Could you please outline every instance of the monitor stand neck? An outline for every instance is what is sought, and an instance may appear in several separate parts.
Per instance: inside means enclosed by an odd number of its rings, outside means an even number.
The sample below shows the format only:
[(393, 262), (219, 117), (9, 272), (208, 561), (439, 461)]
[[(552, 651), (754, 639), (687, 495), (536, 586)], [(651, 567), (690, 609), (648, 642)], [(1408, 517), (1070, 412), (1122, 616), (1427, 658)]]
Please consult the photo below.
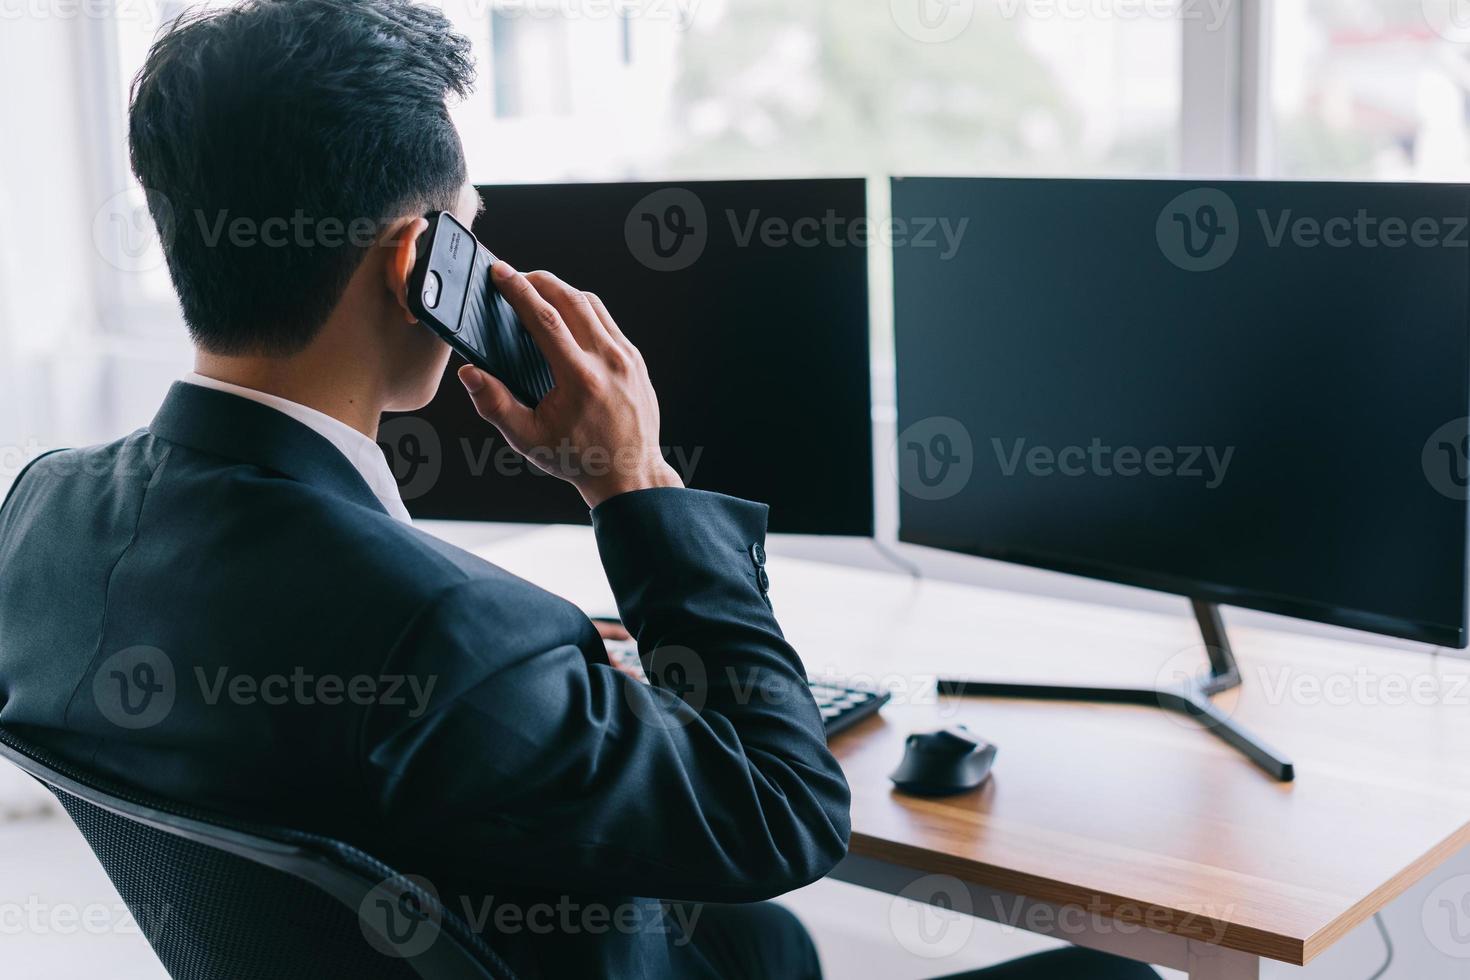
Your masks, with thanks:
[(1275, 779), (1285, 782), (1294, 780), (1294, 766), (1286, 757), (1244, 729), (1212, 703), (1211, 697), (1240, 686), (1242, 680), (1217, 604), (1192, 599), (1193, 610), (1203, 638), (1210, 666), (1210, 673), (1204, 678), (1193, 678), (1169, 687), (1142, 688), (1047, 685), (940, 679), (939, 692), (943, 695), (1127, 704), (1157, 707), (1196, 718), (1207, 729), (1239, 751)]
[(1212, 696), (1239, 687), (1242, 679), (1218, 605), (1192, 598), (1191, 606), (1202, 635), (1210, 667), (1209, 678), (1198, 682), (1199, 692), (1207, 696)]

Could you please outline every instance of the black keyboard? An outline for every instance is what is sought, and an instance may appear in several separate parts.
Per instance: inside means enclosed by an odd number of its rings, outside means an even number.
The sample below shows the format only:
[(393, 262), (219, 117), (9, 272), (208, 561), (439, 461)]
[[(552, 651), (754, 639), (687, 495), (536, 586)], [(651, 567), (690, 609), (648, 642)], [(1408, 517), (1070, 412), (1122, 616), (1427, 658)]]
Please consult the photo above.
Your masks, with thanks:
[(891, 699), (891, 693), (846, 685), (838, 681), (818, 679), (808, 681), (811, 691), (821, 712), (826, 733), (829, 738), (874, 714)]
[[(846, 685), (840, 681), (827, 679), (809, 680), (809, 687), (821, 713), (825, 730), (829, 738), (875, 713), (892, 698), (890, 693)], [(606, 641), (610, 661), (615, 665), (645, 680), (636, 645), (633, 641)]]

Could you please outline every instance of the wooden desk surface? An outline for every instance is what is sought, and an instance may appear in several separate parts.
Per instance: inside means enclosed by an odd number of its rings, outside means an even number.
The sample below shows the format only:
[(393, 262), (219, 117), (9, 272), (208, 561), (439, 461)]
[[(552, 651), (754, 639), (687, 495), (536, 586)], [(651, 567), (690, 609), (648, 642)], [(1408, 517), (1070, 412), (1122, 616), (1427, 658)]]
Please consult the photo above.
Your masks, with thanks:
[[(1246, 686), (1216, 701), (1295, 760), (1297, 782), (1278, 785), (1191, 720), (1147, 708), (935, 697), (934, 675), (1145, 685), (1199, 669), (1205, 653), (1184, 601), (1176, 618), (771, 557), (772, 596), (783, 627), (813, 673), (863, 677), (895, 689), (894, 704), (833, 742), (853, 789), (853, 853), (1053, 903), (1064, 904), (1294, 964), (1306, 963), (1470, 840), (1470, 663), (1259, 629), (1231, 629)], [(888, 779), (908, 733), (961, 721), (1000, 747), (993, 778), (977, 791), (945, 800), (920, 800), (895, 794)], [(480, 554), (596, 612), (613, 608), (588, 531), (558, 527), (481, 549)]]

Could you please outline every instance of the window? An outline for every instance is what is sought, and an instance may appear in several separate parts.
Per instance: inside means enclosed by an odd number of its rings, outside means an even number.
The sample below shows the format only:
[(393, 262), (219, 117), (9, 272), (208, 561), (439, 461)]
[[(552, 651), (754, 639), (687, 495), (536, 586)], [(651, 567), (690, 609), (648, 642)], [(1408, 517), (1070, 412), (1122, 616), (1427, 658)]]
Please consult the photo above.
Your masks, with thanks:
[(108, 103), (104, 115), (111, 135), (106, 144), (95, 147), (97, 183), (106, 196), (93, 237), (106, 256), (97, 290), (103, 304), (101, 320), (115, 332), (172, 338), (178, 345), (184, 344), (176, 300), (143, 190), (129, 170), (126, 144), (126, 118), (132, 82), (145, 61), (148, 50), (159, 31), (189, 9), (225, 6), (229, 0), (162, 0), (156, 4), (120, 4), (117, 17), (87, 23), (98, 66), (107, 75), (98, 84), (98, 99)]
[(1470, 154), (1467, 94), (1470, 79), (1470, 18), (1456, 19), (1461, 0), (1275, 0), (1271, 100), (1276, 151), (1275, 173), (1279, 176), (1378, 179), (1463, 179)]
[[(680, 177), (914, 173), (1158, 174), (1178, 169), (1182, 46), (1178, 9), (1163, 6), (1074, 0), (977, 0), (951, 5), (964, 19), (933, 34), (932, 19), (905, 20), (902, 3), (853, 4), (848, 0), (641, 0), (612, 4), (571, 0), (444, 0), (439, 4), (474, 45), (481, 76), (476, 94), (455, 109), (474, 179), (481, 182)], [(158, 30), (194, 2), (165, 0), (136, 6), (107, 24), (110, 68), (103, 91), (120, 140), (129, 86)], [(121, 256), (133, 304), (172, 301), (166, 273), (156, 252)], [(107, 161), (108, 180), (127, 195), (119, 230), (144, 206), (141, 190), (127, 178), (125, 152), (120, 145)], [(119, 248), (137, 250), (141, 243), (123, 240)], [(912, 0), (919, 15), (928, 0)]]
[(480, 183), (589, 179), (626, 179), (649, 171), (651, 162), (662, 158), (669, 136), (668, 109), (675, 83), (682, 30), (679, 9), (692, 0), (641, 0), (627, 3), (586, 0), (445, 0), (440, 5), (462, 33), (472, 41), (480, 74), (474, 95), (453, 110), (465, 144), (471, 178)]
[(494, 91), (485, 104), (467, 106), (458, 114), (475, 178), (483, 181), (895, 173), (1165, 173), (1177, 168), (1181, 81), (1181, 37), (1179, 11), (1153, 4), (1145, 16), (1127, 13), (1138, 5), (1038, 0), (977, 0), (955, 30), (918, 17), (906, 23), (899, 3), (852, 4), (850, 0), (649, 0), (626, 4), (575, 3), (568, 0), (497, 0), (487, 23), (461, 4), (444, 4), (461, 29), (485, 47), (482, 68)]
[(491, 63), (495, 117), (502, 118), (542, 115), (566, 115), (571, 109), (567, 69), (569, 62), (565, 21), (553, 14), (537, 15), (511, 9), (492, 10), (491, 23), (492, 56)]

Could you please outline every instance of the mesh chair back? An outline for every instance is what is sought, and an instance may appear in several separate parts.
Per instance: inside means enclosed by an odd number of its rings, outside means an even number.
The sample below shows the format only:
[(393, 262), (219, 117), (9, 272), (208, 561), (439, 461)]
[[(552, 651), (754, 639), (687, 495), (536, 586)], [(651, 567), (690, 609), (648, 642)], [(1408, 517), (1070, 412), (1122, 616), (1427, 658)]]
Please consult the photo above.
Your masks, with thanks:
[(0, 754), (48, 787), (81, 831), (172, 980), (515, 980), (503, 961), (457, 916), (417, 883), (349, 845), (312, 834), (244, 824), (157, 800), (78, 771), (6, 731), (0, 731)]

